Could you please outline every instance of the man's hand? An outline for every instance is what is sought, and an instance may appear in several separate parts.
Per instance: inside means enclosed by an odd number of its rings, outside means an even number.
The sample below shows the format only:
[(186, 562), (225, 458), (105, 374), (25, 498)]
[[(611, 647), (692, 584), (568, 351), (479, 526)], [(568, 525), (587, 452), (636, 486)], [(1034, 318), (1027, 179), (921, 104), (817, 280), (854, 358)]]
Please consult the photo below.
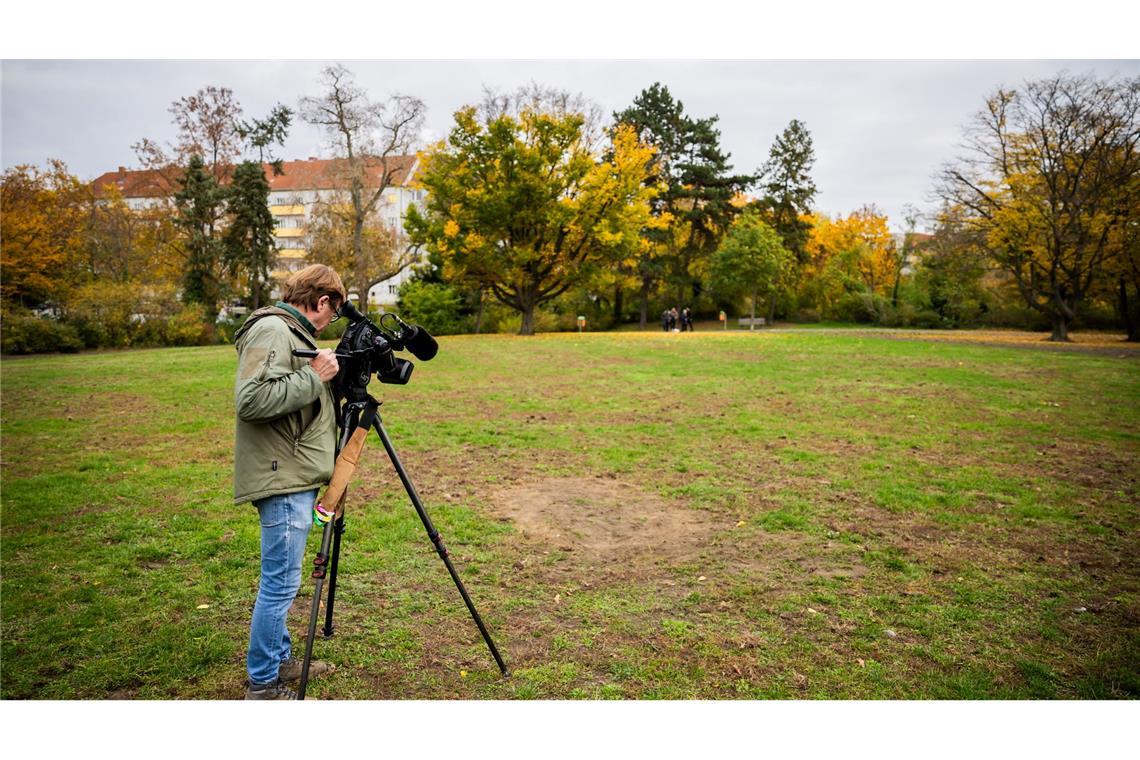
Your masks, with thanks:
[(335, 353), (332, 349), (323, 349), (319, 351), (317, 356), (310, 361), (310, 365), (323, 382), (329, 382), (337, 375), (339, 368)]

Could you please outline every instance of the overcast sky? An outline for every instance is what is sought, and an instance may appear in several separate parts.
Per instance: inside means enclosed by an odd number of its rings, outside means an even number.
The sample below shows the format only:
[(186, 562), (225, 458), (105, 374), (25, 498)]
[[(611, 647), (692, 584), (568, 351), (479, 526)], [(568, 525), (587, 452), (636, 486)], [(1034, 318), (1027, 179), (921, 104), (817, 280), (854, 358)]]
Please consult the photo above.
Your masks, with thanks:
[[(599, 61), (397, 61), (342, 61), (375, 99), (402, 92), (422, 98), (427, 107), (425, 141), (445, 137), (455, 109), (479, 100), (484, 86), (509, 90), (532, 81), (584, 94), (608, 115), (629, 105), (640, 91), (660, 81), (693, 117), (718, 116), (723, 148), (737, 171), (752, 172), (766, 159), (772, 140), (793, 118), (805, 122), (813, 137), (817, 160), (813, 174), (818, 188), (817, 207), (830, 214), (844, 214), (871, 202), (890, 215), (892, 227), (901, 228), (904, 203), (931, 209), (932, 178), (940, 165), (955, 154), (962, 126), (992, 90), (1063, 71), (1134, 76), (1140, 74), (1140, 61)], [(5, 168), (59, 157), (82, 179), (91, 179), (105, 171), (137, 165), (131, 145), (144, 136), (165, 142), (175, 137), (168, 108), (172, 101), (209, 85), (230, 87), (248, 116), (263, 116), (277, 102), (296, 108), (299, 96), (319, 93), (318, 77), (324, 61), (162, 61), (4, 60), (2, 66), (0, 157)], [(290, 160), (322, 155), (320, 135), (300, 122), (293, 127), (282, 157)]]

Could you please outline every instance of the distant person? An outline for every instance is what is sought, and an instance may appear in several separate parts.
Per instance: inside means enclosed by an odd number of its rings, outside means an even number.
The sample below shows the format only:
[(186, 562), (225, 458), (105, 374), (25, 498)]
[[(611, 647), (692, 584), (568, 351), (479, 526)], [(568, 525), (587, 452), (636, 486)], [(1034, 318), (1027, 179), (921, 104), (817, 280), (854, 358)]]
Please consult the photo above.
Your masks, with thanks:
[(689, 331), (693, 331), (693, 321), (691, 309), (686, 306), (682, 312), (682, 331), (688, 330)]
[(669, 312), (669, 327), (670, 331), (677, 331), (678, 329), (679, 314), (677, 307), (672, 307)]
[(661, 320), (663, 331), (668, 332), (671, 330), (671, 315), (669, 309), (664, 309), (661, 315)]
[[(326, 265), (313, 264), (294, 274), (285, 284), (281, 302), (253, 312), (234, 336), (238, 355), (235, 397), (237, 415), (234, 460), (234, 504), (249, 502), (257, 509), (260, 526), (260, 578), (250, 626), (245, 699), (257, 700), (292, 700), (297, 695), (284, 684), (300, 679), (302, 662), (293, 656), (286, 617), (300, 586), (303, 557), (319, 487), (328, 482), (333, 472), (336, 442), (335, 402), (329, 382), (339, 373), (335, 352), (322, 348), (311, 361), (292, 356), (293, 349), (319, 349), (315, 341), (320, 332), (337, 318), (347, 295), (339, 275)], [(333, 670), (327, 662), (311, 661), (308, 675), (312, 676)]]

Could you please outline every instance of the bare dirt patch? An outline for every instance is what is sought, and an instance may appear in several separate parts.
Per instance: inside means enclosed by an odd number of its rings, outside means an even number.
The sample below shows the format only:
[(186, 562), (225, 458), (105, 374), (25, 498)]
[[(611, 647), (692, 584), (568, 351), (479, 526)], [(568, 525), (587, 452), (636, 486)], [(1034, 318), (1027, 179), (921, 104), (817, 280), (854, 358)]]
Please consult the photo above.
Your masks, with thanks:
[(615, 479), (568, 477), (519, 484), (496, 494), (493, 501), (498, 515), (509, 519), (527, 540), (576, 555), (597, 564), (616, 565), (627, 562), (636, 556), (652, 552), (656, 558), (678, 559), (700, 551), (714, 533), (727, 527), (725, 518), (706, 512), (689, 509)]

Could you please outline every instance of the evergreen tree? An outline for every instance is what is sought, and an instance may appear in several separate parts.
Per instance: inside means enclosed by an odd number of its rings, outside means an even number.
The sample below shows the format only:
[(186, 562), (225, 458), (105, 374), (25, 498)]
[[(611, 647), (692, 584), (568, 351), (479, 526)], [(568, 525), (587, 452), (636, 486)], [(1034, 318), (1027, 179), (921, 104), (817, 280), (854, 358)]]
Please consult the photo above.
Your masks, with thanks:
[[(642, 141), (656, 148), (653, 182), (665, 185), (653, 204), (653, 214), (658, 217), (670, 216), (674, 222), (673, 227), (645, 232), (656, 244), (639, 261), (638, 274), (641, 279), (641, 325), (646, 326), (649, 294), (663, 278), (676, 287), (678, 300), (685, 300), (687, 289), (699, 295), (707, 257), (714, 251), (738, 210), (730, 201), (755, 181), (753, 175), (731, 175), (730, 154), (721, 152), (717, 116), (695, 120), (685, 114), (683, 104), (672, 97), (666, 86), (656, 83), (636, 97), (631, 107), (614, 114), (615, 122), (633, 125)], [(679, 240), (678, 229), (685, 231)]]
[(812, 226), (801, 218), (810, 212), (817, 189), (810, 175), (815, 159), (811, 135), (802, 122), (793, 119), (772, 144), (768, 160), (760, 170), (761, 188), (764, 194), (760, 205), (781, 237), (786, 248), (795, 254), (797, 262), (802, 265), (806, 258), (806, 243)]
[(182, 278), (182, 298), (185, 303), (201, 303), (210, 315), (217, 314), (221, 293), (219, 271), (222, 255), (222, 246), (216, 228), (223, 212), (226, 193), (211, 173), (200, 155), (194, 153), (180, 181), (182, 186), (175, 196), (176, 211), (174, 220), (177, 227), (182, 231), (186, 263)]
[(268, 208), (269, 186), (261, 161), (244, 161), (236, 167), (228, 194), (229, 225), (222, 238), (224, 262), (229, 273), (236, 277), (245, 276), (248, 281), (248, 298), (251, 309), (257, 309), (268, 299), (269, 269), (276, 252), (273, 236), (275, 221)]

